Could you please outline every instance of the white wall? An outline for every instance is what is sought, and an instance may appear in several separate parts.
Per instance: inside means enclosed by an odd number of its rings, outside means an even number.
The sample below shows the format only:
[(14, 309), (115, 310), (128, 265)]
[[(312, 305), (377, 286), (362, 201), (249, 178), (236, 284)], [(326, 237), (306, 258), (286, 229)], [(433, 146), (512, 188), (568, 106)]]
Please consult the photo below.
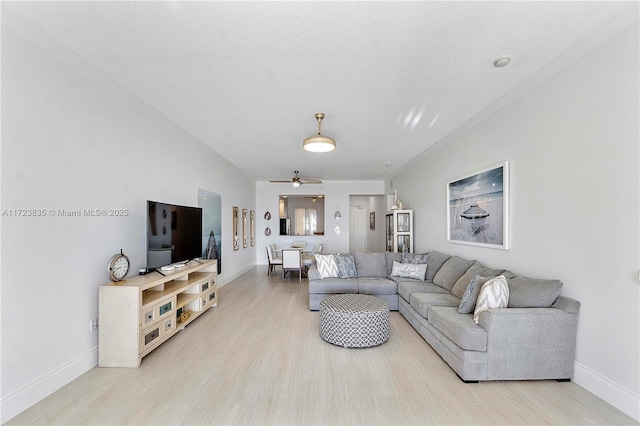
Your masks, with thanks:
[[(315, 245), (323, 243), (325, 252), (332, 252), (349, 251), (349, 202), (351, 194), (364, 195), (382, 195), (384, 191), (384, 181), (326, 181), (319, 185), (303, 185), (297, 188), (287, 184), (276, 184), (262, 181), (256, 184), (256, 209), (257, 223), (256, 252), (258, 264), (267, 264), (266, 245), (275, 244), (279, 247), (289, 244), (293, 241), (306, 241), (310, 245)], [(278, 207), (279, 195), (325, 195), (325, 236), (279, 236)], [(342, 219), (337, 221), (333, 218), (337, 208), (341, 211)], [(333, 229), (338, 223), (342, 231), (340, 235), (335, 235)], [(271, 213), (271, 221), (264, 220), (264, 215), (267, 210)], [(270, 236), (266, 236), (264, 232), (268, 225), (272, 232)]]
[[(223, 285), (255, 264), (255, 247), (233, 252), (231, 248), (231, 207), (255, 208), (255, 184), (236, 168), (196, 140), (67, 52), (2, 8), (2, 209), (46, 209), (47, 217), (2, 217), (2, 363), (1, 367), (2, 422), (7, 420), (97, 364), (98, 333), (89, 331), (89, 320), (98, 317), (98, 287), (107, 282), (106, 265), (110, 256), (122, 249), (131, 258), (133, 271), (146, 265), (146, 199), (196, 206), (199, 187), (222, 195), (223, 232), (223, 272), (219, 281)], [(61, 217), (50, 215), (49, 209), (128, 209), (128, 215), (121, 217)]]
[[(476, 259), (492, 267), (504, 267), (523, 275), (544, 278), (558, 278), (564, 282), (562, 293), (581, 302), (574, 381), (640, 421), (640, 287), (638, 282), (640, 189), (639, 158), (639, 65), (638, 27), (637, 23), (442, 147), (419, 159), (392, 180), (400, 198), (415, 211), (416, 252), (435, 250)], [(446, 241), (446, 181), (503, 161), (511, 162), (511, 248), (507, 251), (453, 244)]]

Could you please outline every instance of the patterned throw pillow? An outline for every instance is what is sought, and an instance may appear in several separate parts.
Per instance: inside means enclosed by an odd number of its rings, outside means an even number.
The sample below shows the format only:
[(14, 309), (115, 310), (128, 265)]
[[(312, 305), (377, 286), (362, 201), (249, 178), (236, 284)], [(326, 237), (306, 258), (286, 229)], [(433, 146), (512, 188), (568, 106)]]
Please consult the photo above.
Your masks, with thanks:
[(426, 273), (427, 268), (427, 264), (421, 264), (401, 263), (394, 261), (391, 275), (393, 276), (405, 278), (410, 278), (424, 281)]
[(508, 304), (509, 294), (509, 287), (506, 279), (502, 274), (486, 282), (482, 287), (476, 303), (473, 320), (478, 324), (480, 313), (489, 309), (502, 308), (506, 308)]
[(347, 255), (335, 254), (334, 258), (337, 265), (338, 273), (338, 278), (357, 278), (357, 273), (355, 260), (353, 255)]
[(493, 277), (483, 277), (479, 275), (475, 275), (471, 280), (468, 285), (462, 296), (458, 309), (458, 313), (463, 314), (469, 314), (474, 312), (474, 310), (478, 296), (483, 285)]
[(428, 254), (419, 254), (407, 253), (403, 253), (402, 256), (402, 263), (405, 264), (426, 264), (428, 260)]
[(327, 255), (315, 254), (316, 264), (320, 279), (329, 278), (338, 278), (338, 268), (335, 260), (334, 255)]

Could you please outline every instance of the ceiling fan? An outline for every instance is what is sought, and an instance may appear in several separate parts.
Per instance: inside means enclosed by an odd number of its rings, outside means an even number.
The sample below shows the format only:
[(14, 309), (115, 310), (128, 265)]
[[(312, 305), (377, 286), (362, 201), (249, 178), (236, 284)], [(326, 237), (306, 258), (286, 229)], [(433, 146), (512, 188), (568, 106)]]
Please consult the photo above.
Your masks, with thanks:
[(295, 176), (292, 179), (288, 180), (272, 180), (269, 182), (276, 183), (291, 183), (294, 187), (298, 187), (303, 184), (320, 184), (324, 183), (320, 180), (314, 179), (307, 179), (298, 177), (299, 171), (295, 170), (297, 171), (294, 171)]

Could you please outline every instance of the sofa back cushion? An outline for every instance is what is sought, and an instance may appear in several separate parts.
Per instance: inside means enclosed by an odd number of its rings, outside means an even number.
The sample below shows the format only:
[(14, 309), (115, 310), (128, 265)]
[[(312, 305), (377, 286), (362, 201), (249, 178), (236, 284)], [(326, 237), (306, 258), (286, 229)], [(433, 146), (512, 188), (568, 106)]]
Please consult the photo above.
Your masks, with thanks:
[(433, 281), (436, 274), (445, 262), (451, 258), (451, 255), (442, 254), (436, 251), (432, 251), (428, 253), (427, 269), (425, 281)]
[(473, 260), (468, 260), (455, 256), (447, 260), (436, 273), (433, 279), (433, 283), (450, 291), (454, 286), (459, 278), (470, 268), (475, 261)]
[(385, 254), (384, 252), (372, 253), (355, 252), (354, 255), (358, 277), (387, 277), (387, 270)]
[(475, 261), (470, 267), (456, 282), (452, 289), (450, 290), (452, 294), (458, 297), (462, 297), (463, 294), (473, 278), (477, 275), (488, 277), (494, 277), (500, 275), (504, 272), (504, 269), (496, 269), (488, 268), (483, 265), (479, 262)]
[(387, 269), (387, 275), (391, 275), (394, 261), (401, 262), (402, 257), (402, 253), (398, 252), (385, 252), (386, 265)]
[(513, 308), (543, 308), (550, 307), (555, 301), (559, 295), (562, 287), (562, 282), (558, 280), (546, 279), (535, 279), (522, 276), (516, 276), (512, 278), (507, 277), (510, 293), (508, 307)]
[(402, 259), (401, 263), (408, 264), (427, 264), (428, 260), (428, 254), (403, 253), (402, 254)]

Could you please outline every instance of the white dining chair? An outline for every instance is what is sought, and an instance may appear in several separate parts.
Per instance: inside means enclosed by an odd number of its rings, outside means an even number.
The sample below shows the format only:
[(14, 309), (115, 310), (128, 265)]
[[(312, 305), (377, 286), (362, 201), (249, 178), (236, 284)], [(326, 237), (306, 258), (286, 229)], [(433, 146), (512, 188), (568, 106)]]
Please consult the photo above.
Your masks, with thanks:
[(303, 253), (302, 257), (304, 266), (307, 270), (311, 266), (316, 264), (315, 255), (316, 254), (322, 253), (323, 249), (323, 244), (321, 243), (316, 246), (312, 252), (307, 253)]
[(299, 274), (299, 280), (301, 283), (303, 265), (302, 258), (302, 254), (301, 250), (297, 249), (282, 249), (282, 278), (284, 278), (286, 272), (289, 271), (297, 270)]
[(282, 257), (277, 255), (276, 251), (275, 250), (275, 245), (267, 245), (266, 250), (267, 248), (268, 264), (269, 262), (268, 269), (268, 275), (269, 275), (273, 272), (275, 272), (275, 267), (278, 265), (282, 266)]

